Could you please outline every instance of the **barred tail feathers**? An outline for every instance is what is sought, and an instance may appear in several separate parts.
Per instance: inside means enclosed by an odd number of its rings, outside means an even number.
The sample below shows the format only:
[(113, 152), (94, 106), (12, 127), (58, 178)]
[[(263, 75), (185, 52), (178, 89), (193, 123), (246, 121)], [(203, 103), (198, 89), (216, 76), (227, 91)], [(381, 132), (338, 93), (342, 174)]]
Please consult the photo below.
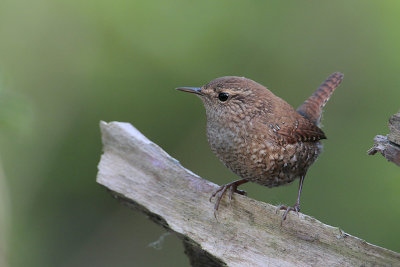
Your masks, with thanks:
[(297, 109), (297, 112), (304, 117), (308, 119), (316, 125), (319, 126), (322, 115), (323, 108), (336, 88), (337, 88), (342, 81), (344, 75), (339, 72), (335, 72), (328, 77), (310, 97)]

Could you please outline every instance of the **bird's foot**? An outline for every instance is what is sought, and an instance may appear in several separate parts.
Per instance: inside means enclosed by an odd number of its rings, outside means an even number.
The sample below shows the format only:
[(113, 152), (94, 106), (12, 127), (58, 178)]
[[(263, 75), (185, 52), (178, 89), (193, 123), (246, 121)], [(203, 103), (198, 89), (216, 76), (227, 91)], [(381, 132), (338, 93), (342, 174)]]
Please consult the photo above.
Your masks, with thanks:
[(214, 216), (217, 220), (216, 214), (220, 204), (220, 201), (228, 189), (229, 191), (229, 200), (232, 200), (232, 196), (234, 192), (243, 195), (247, 195), (246, 191), (237, 189), (238, 186), (242, 184), (247, 182), (247, 180), (243, 179), (242, 180), (238, 180), (221, 186), (210, 196), (210, 203), (212, 200), (212, 198), (216, 197), (216, 201), (214, 207)]
[(280, 210), (285, 210), (285, 211), (282, 217), (281, 224), (282, 226), (283, 221), (286, 220), (287, 214), (291, 211), (297, 212), (296, 213), (298, 216), (299, 214), (300, 208), (300, 204), (298, 203), (296, 203), (293, 207), (284, 205), (279, 205), (277, 208), (276, 212), (278, 212)]

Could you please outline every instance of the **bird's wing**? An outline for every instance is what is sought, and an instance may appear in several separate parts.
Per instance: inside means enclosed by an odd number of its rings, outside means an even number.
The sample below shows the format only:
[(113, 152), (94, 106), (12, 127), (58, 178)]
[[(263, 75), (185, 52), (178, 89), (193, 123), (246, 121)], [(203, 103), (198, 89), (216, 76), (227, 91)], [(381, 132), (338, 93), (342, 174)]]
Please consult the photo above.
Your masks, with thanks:
[(306, 142), (314, 142), (322, 139), (326, 139), (324, 132), (318, 127), (314, 124), (300, 115), (294, 117), (280, 117), (275, 120), (274, 119), (274, 123), (267, 123), (266, 127), (270, 127), (270, 131), (279, 138), (277, 140), (283, 141), (287, 143)]

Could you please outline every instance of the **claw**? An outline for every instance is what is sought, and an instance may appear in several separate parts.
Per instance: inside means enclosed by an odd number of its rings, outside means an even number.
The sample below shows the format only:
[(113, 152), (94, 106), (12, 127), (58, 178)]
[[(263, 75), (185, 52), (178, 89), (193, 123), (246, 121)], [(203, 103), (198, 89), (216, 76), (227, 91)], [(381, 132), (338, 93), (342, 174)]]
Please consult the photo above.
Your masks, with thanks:
[(285, 210), (284, 214), (283, 214), (281, 222), (281, 227), (282, 225), (284, 220), (285, 221), (287, 217), (287, 215), (290, 211), (294, 211), (299, 217), (300, 206), (297, 202), (293, 207), (282, 205), (278, 206), (276, 213), (280, 210)]
[(280, 210), (285, 210), (284, 214), (283, 214), (281, 222), (281, 227), (282, 225), (284, 220), (286, 220), (287, 214), (291, 211), (295, 211), (298, 216), (299, 216), (300, 206), (300, 197), (304, 180), (305, 174), (300, 177), (300, 178), (298, 194), (296, 203), (293, 207), (282, 205), (278, 206), (277, 211), (277, 212)]
[(242, 195), (247, 195), (247, 193), (246, 192), (242, 190), (238, 190), (237, 187), (242, 184), (248, 182), (246, 179), (241, 179), (243, 180), (238, 180), (228, 184), (220, 186), (210, 197), (209, 200), (211, 203), (212, 199), (212, 198), (216, 197), (216, 201), (214, 207), (214, 216), (217, 220), (217, 213), (220, 203), (221, 199), (228, 189), (229, 189), (229, 200), (232, 200), (232, 197), (234, 192)]

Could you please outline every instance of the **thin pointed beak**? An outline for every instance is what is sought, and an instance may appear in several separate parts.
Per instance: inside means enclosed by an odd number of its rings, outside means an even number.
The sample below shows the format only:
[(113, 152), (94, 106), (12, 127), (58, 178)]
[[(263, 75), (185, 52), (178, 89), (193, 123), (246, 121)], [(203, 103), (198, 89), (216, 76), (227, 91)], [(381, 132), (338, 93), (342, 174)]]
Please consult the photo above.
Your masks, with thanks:
[(178, 87), (180, 88), (175, 88), (180, 91), (196, 94), (199, 95), (203, 95), (202, 91), (201, 93), (201, 88), (191, 87)]

